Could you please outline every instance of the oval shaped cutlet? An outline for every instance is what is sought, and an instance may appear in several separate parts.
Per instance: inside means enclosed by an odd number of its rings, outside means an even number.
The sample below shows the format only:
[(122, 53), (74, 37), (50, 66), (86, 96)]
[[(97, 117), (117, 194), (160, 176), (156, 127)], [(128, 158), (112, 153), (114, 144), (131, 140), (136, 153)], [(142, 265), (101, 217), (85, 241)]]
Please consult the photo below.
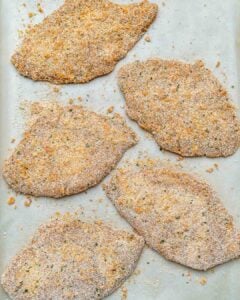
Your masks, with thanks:
[(158, 8), (156, 4), (152, 4), (147, 1), (135, 4), (125, 5), (114, 4), (106, 0), (66, 0), (64, 5), (47, 17), (39, 24), (28, 30), (20, 47), (12, 57), (12, 62), (20, 74), (35, 80), (47, 81), (59, 84), (74, 83), (82, 83), (87, 82), (97, 77), (110, 73), (114, 68), (118, 61), (123, 58), (147, 30), (156, 17)]
[(232, 218), (224, 207), (219, 199), (209, 185), (191, 175), (166, 166), (164, 167), (153, 167), (128, 167), (118, 170), (109, 183), (105, 186), (105, 190), (108, 196), (114, 204), (120, 214), (128, 221), (139, 234), (143, 236), (147, 244), (167, 259), (198, 270), (206, 270), (240, 256), (240, 235), (234, 226)]
[[(18, 145), (11, 156), (5, 162), (3, 170), (3, 174), (5, 179), (12, 189), (20, 193), (36, 196), (45, 196), (57, 198), (81, 192), (99, 183), (105, 176), (109, 174), (121, 158), (127, 149), (136, 144), (137, 140), (136, 136), (132, 130), (127, 126), (122, 118), (116, 114), (112, 117), (106, 117), (87, 110), (80, 106), (71, 106), (49, 105), (49, 107), (44, 109), (31, 127), (24, 133), (24, 137)], [(35, 102), (35, 106), (42, 105)]]
[(101, 223), (85, 223), (75, 219), (71, 216), (65, 216), (60, 219), (52, 221), (40, 227), (26, 247), (19, 252), (12, 260), (2, 276), (1, 284), (12, 300), (48, 300), (52, 299), (59, 300), (71, 299), (88, 300), (101, 299), (107, 296), (116, 290), (131, 274), (134, 270), (141, 253), (144, 246), (144, 242), (143, 238), (135, 234), (119, 230), (115, 230)]
[(171, 61), (156, 59), (152, 59), (144, 62), (135, 62), (122, 67), (119, 72), (119, 84), (126, 100), (127, 114), (143, 128), (152, 133), (154, 138), (161, 148), (188, 157), (196, 156), (219, 157), (225, 157), (231, 155), (236, 152), (240, 144), (240, 124), (236, 114), (236, 110), (229, 100), (229, 96), (227, 92), (220, 83), (209, 70), (205, 68), (203, 63), (199, 61), (194, 64), (189, 64), (177, 61)]

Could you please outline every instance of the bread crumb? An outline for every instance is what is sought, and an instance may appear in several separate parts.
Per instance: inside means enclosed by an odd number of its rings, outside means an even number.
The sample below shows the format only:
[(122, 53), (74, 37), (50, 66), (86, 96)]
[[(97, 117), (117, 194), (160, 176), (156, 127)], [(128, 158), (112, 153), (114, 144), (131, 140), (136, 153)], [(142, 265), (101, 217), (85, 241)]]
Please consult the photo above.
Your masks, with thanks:
[(123, 287), (121, 291), (122, 291), (122, 293), (121, 300), (126, 300), (128, 295), (128, 291), (126, 287)]
[(150, 36), (146, 35), (144, 39), (146, 42), (151, 42), (151, 40)]
[(53, 90), (56, 94), (57, 93), (61, 90), (57, 87), (54, 87)]
[(201, 285), (205, 285), (207, 283), (207, 279), (205, 277), (201, 277), (199, 281), (199, 282)]
[(10, 205), (14, 205), (15, 203), (15, 198), (14, 197), (10, 197), (7, 202), (9, 206)]
[(74, 101), (71, 97), (68, 102), (69, 102), (70, 106), (71, 105), (75, 102)]
[(30, 207), (32, 202), (32, 200), (31, 199), (27, 199), (26, 201), (25, 199), (24, 206), (26, 207)]
[(221, 64), (219, 60), (216, 64), (216, 68), (218, 68), (220, 65)]
[(38, 10), (40, 13), (44, 13), (44, 12), (43, 8), (42, 8), (40, 3), (37, 3)]
[(136, 276), (138, 276), (141, 272), (141, 270), (139, 269), (136, 270), (132, 273)]
[(206, 172), (211, 173), (215, 172), (214, 171), (214, 170), (218, 170), (218, 164), (216, 163), (214, 163), (213, 167), (210, 167), (210, 168), (206, 170)]
[(110, 106), (112, 107), (109, 107), (107, 111), (108, 113), (112, 113), (114, 110), (114, 106)]
[(11, 143), (14, 143), (16, 141), (14, 137), (11, 141)]
[(81, 101), (79, 102), (83, 101), (82, 97), (79, 96), (77, 99), (79, 100), (77, 101)]
[(210, 167), (212, 168), (209, 168), (205, 171), (209, 173), (213, 173), (214, 169), (215, 168)]
[(36, 14), (32, 12), (29, 12), (28, 14), (29, 18), (34, 18), (32, 17), (36, 16)]

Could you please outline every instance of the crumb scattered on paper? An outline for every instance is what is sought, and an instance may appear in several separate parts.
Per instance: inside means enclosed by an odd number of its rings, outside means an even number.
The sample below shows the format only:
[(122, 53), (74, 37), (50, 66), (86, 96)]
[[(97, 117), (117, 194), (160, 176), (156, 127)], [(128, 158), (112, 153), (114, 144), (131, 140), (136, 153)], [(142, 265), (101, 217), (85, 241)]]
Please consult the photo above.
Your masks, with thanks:
[(42, 8), (40, 3), (37, 3), (38, 10), (40, 13), (44, 13), (44, 12), (43, 8)]
[(7, 202), (9, 206), (10, 205), (14, 205), (15, 203), (15, 198), (14, 197), (10, 197)]
[(58, 93), (60, 90), (58, 87), (53, 87), (53, 92)]
[(201, 277), (199, 280), (199, 282), (201, 285), (205, 285), (207, 283), (207, 279), (205, 277)]
[(16, 141), (14, 137), (11, 141), (11, 143), (14, 143)]
[(124, 287), (121, 289), (122, 293), (121, 300), (126, 300), (128, 295), (128, 291), (126, 287)]
[(138, 276), (141, 272), (141, 270), (139, 269), (136, 270), (132, 273), (136, 276)]
[(28, 14), (29, 18), (34, 18), (32, 17), (36, 16), (36, 14), (32, 12), (29, 12)]
[(209, 168), (205, 171), (208, 173), (213, 173), (214, 169), (213, 167)]
[(69, 102), (70, 106), (71, 105), (75, 102), (74, 101), (71, 97), (68, 102)]
[(32, 200), (30, 199), (26, 199), (24, 203), (25, 208), (26, 207), (30, 207), (32, 202)]
[(218, 170), (218, 164), (216, 163), (214, 163), (214, 165), (206, 170), (206, 172), (211, 173), (212, 173), (216, 170)]
[(114, 110), (114, 106), (110, 106), (107, 111), (108, 113), (112, 113)]
[(216, 64), (216, 68), (220, 67), (221, 64), (219, 60)]
[(144, 39), (146, 42), (151, 42), (151, 39), (149, 35), (146, 35)]

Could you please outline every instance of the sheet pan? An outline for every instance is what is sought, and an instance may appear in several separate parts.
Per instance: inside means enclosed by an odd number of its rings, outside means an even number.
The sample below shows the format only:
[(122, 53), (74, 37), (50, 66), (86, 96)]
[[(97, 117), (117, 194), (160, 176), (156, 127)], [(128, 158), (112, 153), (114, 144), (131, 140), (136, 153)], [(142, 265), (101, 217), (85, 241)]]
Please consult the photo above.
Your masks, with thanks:
[[(126, 160), (145, 155), (177, 162), (177, 156), (160, 150), (152, 138), (127, 118), (124, 111), (124, 100), (117, 86), (116, 75), (121, 66), (137, 59), (143, 60), (151, 57), (172, 58), (193, 62), (197, 59), (203, 59), (206, 64), (228, 89), (235, 104), (239, 105), (239, 63), (238, 59), (240, 46), (240, 2), (236, 0), (180, 0), (152, 0), (159, 4), (159, 14), (148, 33), (152, 42), (146, 42), (143, 38), (117, 66), (111, 74), (94, 80), (87, 84), (59, 86), (60, 92), (56, 91), (55, 86), (47, 83), (34, 82), (18, 75), (10, 62), (10, 57), (22, 37), (20, 30), (24, 30), (28, 24), (37, 23), (63, 2), (58, 0), (43, 0), (39, 2), (44, 11), (44, 15), (37, 11), (37, 1), (27, 0), (0, 0), (0, 31), (1, 35), (0, 58), (1, 67), (0, 82), (0, 135), (1, 139), (0, 152), (1, 166), (3, 161), (20, 138), (24, 127), (24, 114), (21, 104), (23, 100), (31, 101), (40, 100), (45, 101), (56, 100), (66, 105), (71, 97), (78, 104), (77, 97), (81, 96), (83, 105), (97, 112), (105, 113), (110, 106), (114, 105), (115, 111), (126, 117), (129, 126), (133, 128), (140, 138), (138, 145), (127, 152), (119, 165)], [(236, 260), (215, 268), (207, 272), (198, 272), (167, 261), (146, 246), (135, 273), (124, 285), (128, 292), (127, 300), (193, 300), (203, 299), (218, 300), (237, 300), (240, 296), (240, 260)], [(0, 273), (14, 254), (23, 246), (37, 227), (57, 211), (62, 212), (79, 210), (83, 219), (101, 219), (120, 228), (131, 228), (126, 222), (120, 218), (113, 206), (106, 197), (100, 185), (84, 193), (59, 200), (41, 198), (34, 199), (30, 207), (23, 206), (26, 197), (14, 194), (1, 178), (0, 190)], [(209, 159), (205, 158), (187, 159), (180, 162), (183, 166), (199, 174), (210, 182), (217, 191), (240, 228), (240, 151), (233, 156), (225, 159)], [(7, 201), (10, 196), (15, 196), (17, 209), (8, 205)], [(122, 289), (121, 288), (108, 299), (122, 299)], [(210, 174), (205, 171), (216, 163), (220, 168)], [(4, 292), (0, 289), (0, 300), (9, 299)], [(29, 12), (37, 13), (35, 17), (29, 18)], [(131, 1), (119, 1), (117, 3), (130, 3)], [(13, 138), (17, 139), (15, 143), (10, 143)], [(219, 60), (220, 66), (215, 68)]]

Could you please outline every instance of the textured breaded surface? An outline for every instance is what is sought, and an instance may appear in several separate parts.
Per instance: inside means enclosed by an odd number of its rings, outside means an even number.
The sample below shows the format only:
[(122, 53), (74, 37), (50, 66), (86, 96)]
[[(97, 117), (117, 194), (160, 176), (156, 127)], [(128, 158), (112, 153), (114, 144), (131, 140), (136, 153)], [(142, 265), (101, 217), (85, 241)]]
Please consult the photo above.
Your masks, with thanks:
[(50, 222), (40, 227), (26, 247), (15, 256), (6, 269), (2, 277), (2, 286), (12, 299), (17, 300), (48, 300), (52, 299), (57, 300), (73, 299), (84, 300), (88, 300), (101, 299), (115, 291), (131, 274), (134, 270), (144, 245), (144, 239), (135, 234), (113, 229), (101, 223), (85, 223), (70, 216), (66, 216)]
[(167, 259), (198, 270), (206, 270), (240, 256), (240, 235), (234, 226), (232, 218), (224, 207), (219, 199), (209, 185), (191, 175), (167, 166), (161, 167), (155, 165), (146, 167), (128, 167), (118, 170), (109, 183), (105, 188), (107, 194), (114, 204), (121, 215), (136, 229), (138, 233), (144, 237), (147, 244), (161, 254)]
[(42, 111), (30, 127), (31, 128), (24, 133), (24, 137), (15, 149), (12, 155), (5, 162), (3, 170), (4, 177), (10, 186), (17, 192), (37, 196), (47, 196), (56, 198), (81, 192), (99, 183), (115, 166), (127, 149), (136, 144), (137, 138), (133, 131), (127, 126), (122, 118), (116, 114), (111, 117), (106, 117), (87, 110), (80, 106), (62, 106), (55, 104), (48, 104), (50, 105), (42, 109), (40, 103), (35, 103), (33, 106)]
[(158, 8), (156, 4), (150, 4), (147, 0), (137, 4), (123, 5), (118, 5), (106, 0), (66, 0), (64, 5), (45, 19), (43, 22), (33, 27), (26, 35), (21, 46), (12, 57), (12, 62), (21, 74), (35, 80), (40, 80), (63, 84), (64, 83), (82, 83), (87, 82), (94, 78), (111, 72), (118, 61), (124, 57), (127, 53), (147, 30), (156, 17)]
[(177, 153), (183, 156), (201, 156), (216, 157), (232, 155), (238, 148), (240, 144), (240, 132), (239, 121), (237, 120), (236, 111), (229, 99), (227, 92), (220, 83), (209, 70), (205, 68), (202, 62), (198, 61), (194, 64), (187, 64), (182, 62), (154, 59), (143, 62), (138, 61), (123, 67), (119, 73), (119, 81), (120, 87), (126, 98), (127, 110), (128, 115), (142, 127), (152, 133), (160, 147), (169, 151)]

